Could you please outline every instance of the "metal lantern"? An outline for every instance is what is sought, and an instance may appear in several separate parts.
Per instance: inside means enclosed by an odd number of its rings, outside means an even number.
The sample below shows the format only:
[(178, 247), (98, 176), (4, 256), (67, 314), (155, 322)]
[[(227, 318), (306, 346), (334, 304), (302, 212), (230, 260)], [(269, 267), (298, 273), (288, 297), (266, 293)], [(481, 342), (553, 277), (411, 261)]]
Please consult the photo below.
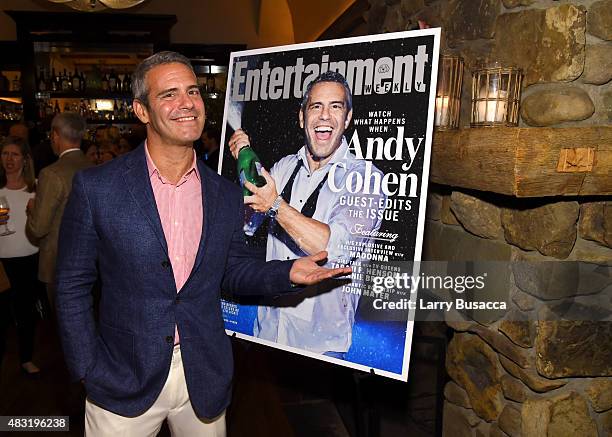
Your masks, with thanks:
[(463, 75), (464, 60), (461, 57), (452, 55), (442, 55), (440, 60), (439, 77), (436, 94), (435, 120), (434, 124), (437, 129), (442, 130), (457, 129), (459, 125), (460, 106)]
[(472, 84), (472, 100), (471, 127), (500, 126), (518, 126), (519, 107), (522, 79), (522, 70), (514, 67), (503, 67), (498, 64), (473, 71)]

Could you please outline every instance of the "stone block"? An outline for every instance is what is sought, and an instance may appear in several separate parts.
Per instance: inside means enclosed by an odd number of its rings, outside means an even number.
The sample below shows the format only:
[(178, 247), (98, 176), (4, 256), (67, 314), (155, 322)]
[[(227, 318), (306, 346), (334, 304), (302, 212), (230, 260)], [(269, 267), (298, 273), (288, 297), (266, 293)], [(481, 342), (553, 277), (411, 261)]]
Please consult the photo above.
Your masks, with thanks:
[(499, 15), (495, 28), (495, 46), (491, 58), (507, 65), (516, 65), (522, 68), (525, 74), (524, 81), (525, 86), (541, 82), (567, 82), (575, 80), (582, 74), (584, 62), (586, 15), (584, 8), (568, 4), (545, 9), (533, 9)]
[(577, 202), (563, 201), (564, 202), (551, 203), (524, 209), (513, 209), (505, 208), (502, 212), (502, 224), (504, 228), (506, 240), (510, 243), (526, 250), (538, 250), (541, 254), (561, 259), (567, 258), (573, 247), (576, 239), (579, 207)]
[(384, 23), (387, 12), (387, 8), (385, 4), (377, 2), (371, 5), (370, 9), (366, 13), (365, 18), (367, 22), (368, 28), (368, 32), (372, 34), (380, 33)]
[[(424, 244), (424, 260), (439, 261), (510, 261), (512, 254), (511, 246), (502, 242), (484, 239), (475, 236), (468, 233), (461, 228), (454, 226), (447, 226), (435, 221), (428, 220), (425, 227)], [(505, 289), (508, 289), (510, 269), (508, 275), (500, 278), (500, 283), (494, 285), (501, 285), (506, 284)], [(493, 282), (497, 279), (489, 277), (487, 280)]]
[(448, 401), (456, 405), (466, 408), (471, 408), (471, 406), (467, 392), (453, 381), (449, 381), (446, 385), (444, 391), (444, 395), (447, 400)]
[(520, 290), (518, 287), (514, 286), (511, 292), (511, 298), (518, 308), (522, 310), (527, 312), (535, 309), (538, 303), (536, 299), (530, 295)]
[(436, 220), (436, 221), (440, 220), (441, 216), (442, 204), (442, 195), (434, 192), (429, 192), (427, 198), (426, 217), (431, 220)]
[(455, 334), (449, 345), (446, 364), (447, 370), (452, 379), (466, 390), (473, 409), (478, 416), (487, 421), (495, 420), (501, 412), (504, 404), (500, 381), (501, 375), (496, 353), (478, 336), (466, 333)]
[(568, 260), (575, 260), (608, 266), (612, 266), (612, 251), (610, 248), (604, 247), (597, 243), (578, 238), (576, 241), (574, 248)]
[(608, 437), (612, 436), (612, 411), (608, 411), (600, 416), (601, 427), (603, 432), (603, 436), (607, 436)]
[(503, 239), (504, 231), (501, 225), (501, 209), (489, 202), (482, 200), (477, 197), (457, 191), (451, 194), (451, 202), (450, 207), (456, 218), (466, 230), (475, 235), (490, 239)]
[(444, 316), (446, 324), (454, 330), (460, 332), (464, 332), (469, 330), (476, 322), (471, 320), (467, 320), (461, 313), (453, 309), (445, 312)]
[(453, 225), (459, 225), (458, 221), (451, 209), (451, 195), (444, 195), (442, 199), (441, 216), (441, 220), (444, 224)]
[(583, 397), (573, 391), (549, 398), (535, 398), (527, 400), (523, 405), (521, 410), (522, 422), (522, 437), (558, 437), (597, 436), (597, 426), (589, 414), (587, 403)]
[(531, 126), (550, 126), (569, 121), (579, 121), (587, 119), (593, 115), (595, 111), (595, 106), (588, 93), (580, 88), (571, 86), (563, 86), (534, 92), (525, 98), (521, 104), (521, 116), (524, 122)]
[(588, 10), (588, 25), (587, 29), (590, 34), (607, 41), (612, 41), (612, 0), (604, 0), (593, 3)]
[(581, 77), (582, 82), (590, 84), (602, 85), (612, 80), (612, 44), (595, 44), (595, 45), (586, 45), (585, 64), (584, 71)]
[(524, 369), (520, 367), (513, 362), (502, 355), (499, 355), (499, 360), (504, 369), (511, 375), (518, 379), (519, 379), (535, 392), (543, 393), (551, 391), (561, 387), (567, 384), (567, 380), (557, 379), (553, 380), (542, 377), (533, 370), (531, 369)]
[(515, 283), (519, 289), (542, 300), (553, 300), (570, 298), (576, 296), (597, 294), (612, 285), (612, 266), (609, 267), (591, 263), (572, 261), (551, 261), (543, 257), (528, 255), (520, 255), (523, 259), (512, 263), (512, 268)]
[(493, 38), (496, 18), (501, 10), (501, 0), (451, 0), (446, 7), (445, 15), (447, 18), (445, 29), (449, 40), (456, 42), (461, 41)]
[(603, 412), (612, 409), (612, 379), (606, 379), (598, 378), (591, 381), (586, 390), (587, 395), (594, 411), (599, 412)]
[(506, 8), (510, 9), (521, 6), (528, 6), (534, 3), (536, 1), (534, 0), (502, 0), (503, 4)]
[(424, 0), (401, 0), (401, 12), (405, 19), (410, 19), (415, 14), (420, 11), (425, 7)]
[(603, 109), (602, 113), (604, 114), (606, 120), (608, 121), (612, 121), (612, 91), (609, 91), (602, 93), (602, 105)]
[(527, 318), (524, 312), (514, 309), (506, 315), (505, 319), (500, 322), (498, 330), (503, 333), (515, 344), (523, 348), (529, 348), (533, 346), (533, 342), (535, 335), (535, 324)]
[(612, 376), (612, 322), (595, 322), (580, 320), (563, 320), (555, 321), (547, 308), (543, 308), (540, 313), (535, 344), (536, 352), (536, 367), (539, 373), (547, 378), (580, 377)]
[(396, 32), (406, 30), (406, 22), (403, 17), (401, 11), (401, 4), (395, 4), (395, 5), (387, 7), (385, 17), (382, 26), (381, 30), (383, 33), (390, 32)]
[(519, 380), (507, 374), (502, 376), (501, 381), (502, 390), (505, 398), (513, 401), (521, 403), (528, 399), (531, 393), (527, 387)]
[(454, 405), (446, 401), (444, 404), (443, 419), (443, 435), (447, 436), (466, 437), (472, 437), (472, 432), (471, 427), (461, 408)]
[[(612, 249), (612, 201), (602, 202), (590, 202), (584, 203), (580, 206), (579, 235), (585, 239), (597, 242)], [(612, 51), (610, 57), (611, 61), (610, 70), (612, 76)], [(611, 258), (612, 260), (612, 251)]]
[(515, 345), (505, 336), (496, 332), (489, 328), (474, 324), (468, 331), (475, 333), (497, 352), (505, 356), (521, 367), (526, 368), (530, 368), (530, 359), (528, 351)]
[(498, 419), (498, 424), (499, 428), (511, 437), (521, 437), (521, 411), (517, 408), (509, 404), (507, 404)]

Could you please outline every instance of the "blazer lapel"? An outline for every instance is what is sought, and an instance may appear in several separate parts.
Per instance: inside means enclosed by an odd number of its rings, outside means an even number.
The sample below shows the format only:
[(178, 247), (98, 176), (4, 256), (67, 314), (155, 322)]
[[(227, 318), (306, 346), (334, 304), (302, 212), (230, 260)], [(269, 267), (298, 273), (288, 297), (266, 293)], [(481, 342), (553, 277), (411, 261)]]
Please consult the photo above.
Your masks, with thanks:
[(126, 161), (126, 171), (124, 176), (128, 189), (145, 217), (147, 218), (166, 254), (168, 253), (168, 248), (163, 229), (157, 208), (153, 191), (151, 185), (147, 167), (145, 151), (143, 143), (132, 153)]
[(203, 211), (202, 232), (197, 254), (191, 274), (195, 273), (202, 262), (206, 245), (209, 239), (210, 230), (217, 210), (218, 200), (218, 188), (219, 182), (213, 177), (211, 172), (202, 161), (198, 159), (197, 162), (202, 188), (202, 205)]

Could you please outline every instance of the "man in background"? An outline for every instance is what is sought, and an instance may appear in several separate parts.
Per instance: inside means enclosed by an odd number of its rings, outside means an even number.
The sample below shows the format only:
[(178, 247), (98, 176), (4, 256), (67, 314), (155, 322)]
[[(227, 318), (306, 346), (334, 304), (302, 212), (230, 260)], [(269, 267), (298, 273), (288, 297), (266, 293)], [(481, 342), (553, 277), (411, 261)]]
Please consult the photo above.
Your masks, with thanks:
[(52, 308), (54, 308), (55, 294), (55, 288), (54, 284), (59, 230), (65, 206), (71, 191), (73, 177), (77, 171), (93, 166), (80, 149), (82, 139), (86, 129), (86, 123), (82, 116), (74, 112), (64, 112), (55, 116), (51, 125), (50, 141), (53, 151), (59, 158), (56, 162), (42, 169), (39, 176), (35, 200), (28, 205), (27, 233), (39, 240), (40, 253), (39, 258), (39, 279), (46, 284), (48, 297)]
[(194, 143), (194, 149), (196, 150), (196, 154), (205, 162), (207, 166), (217, 172), (218, 167), (219, 155), (221, 132), (217, 127), (206, 124), (203, 130), (200, 139)]

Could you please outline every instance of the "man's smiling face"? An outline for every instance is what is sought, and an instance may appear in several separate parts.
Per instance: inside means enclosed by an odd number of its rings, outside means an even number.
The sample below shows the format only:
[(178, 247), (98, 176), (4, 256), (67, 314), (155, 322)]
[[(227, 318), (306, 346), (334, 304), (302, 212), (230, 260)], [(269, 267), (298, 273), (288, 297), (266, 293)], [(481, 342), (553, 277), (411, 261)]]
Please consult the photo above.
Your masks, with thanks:
[(174, 145), (190, 145), (201, 136), (205, 120), (204, 104), (200, 94), (195, 75), (187, 66), (180, 63), (170, 63), (156, 66), (147, 73), (146, 78), (148, 93), (148, 107), (144, 107), (143, 122), (148, 123), (148, 135), (156, 136), (163, 144)]
[(300, 126), (304, 128), (308, 150), (313, 160), (320, 161), (327, 159), (340, 147), (344, 131), (348, 126), (352, 116), (352, 110), (348, 111), (346, 91), (340, 83), (323, 81), (316, 84), (311, 88), (307, 104), (299, 114)]

